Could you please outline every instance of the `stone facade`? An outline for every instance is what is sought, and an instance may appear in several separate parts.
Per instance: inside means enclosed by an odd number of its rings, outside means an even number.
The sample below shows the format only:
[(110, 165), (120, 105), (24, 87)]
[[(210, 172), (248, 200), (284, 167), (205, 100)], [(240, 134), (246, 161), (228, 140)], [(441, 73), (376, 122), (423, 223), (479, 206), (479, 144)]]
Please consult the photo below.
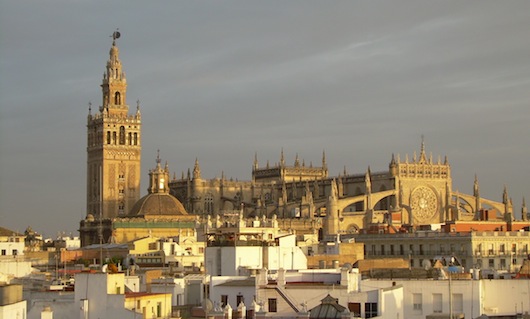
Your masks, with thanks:
[[(409, 225), (416, 226), (443, 223), (449, 221), (468, 220), (480, 220), (479, 212), (483, 209), (489, 209), (507, 220), (513, 220), (513, 208), (505, 188), (502, 202), (480, 198), (478, 180), (474, 181), (473, 194), (465, 194), (453, 191), (450, 165), (448, 159), (433, 161), (432, 156), (427, 156), (423, 141), (418, 157), (415, 153), (410, 161), (408, 154), (404, 160), (392, 155), (388, 171), (372, 172), (369, 168), (364, 174), (349, 174), (345, 171), (337, 176), (329, 177), (324, 154), (321, 167), (307, 166), (296, 157), (293, 167), (286, 164), (282, 153), (279, 163), (272, 166), (268, 163), (264, 169), (259, 167), (257, 157), (254, 162), (251, 181), (240, 181), (228, 180), (224, 177), (213, 179), (202, 179), (198, 160), (194, 164), (193, 173), (179, 179), (175, 178), (169, 183), (170, 192), (182, 202), (189, 213), (205, 216), (219, 214), (228, 211), (243, 209), (245, 217), (265, 216), (270, 217), (275, 214), (279, 219), (295, 220), (290, 224), (298, 224), (305, 220), (320, 220), (326, 234), (348, 234), (382, 223), (396, 226)], [(524, 202), (522, 211), (527, 211)]]

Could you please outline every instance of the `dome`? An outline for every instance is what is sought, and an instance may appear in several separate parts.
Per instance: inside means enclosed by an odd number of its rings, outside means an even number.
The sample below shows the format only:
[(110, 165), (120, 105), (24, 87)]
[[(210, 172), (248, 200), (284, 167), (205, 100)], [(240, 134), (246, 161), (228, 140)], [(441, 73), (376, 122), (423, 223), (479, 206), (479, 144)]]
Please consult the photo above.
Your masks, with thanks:
[(178, 199), (171, 195), (167, 193), (152, 193), (143, 197), (137, 202), (135, 204), (131, 210), (129, 216), (144, 216), (148, 215), (153, 216), (160, 215), (164, 216), (181, 215), (188, 215), (183, 205)]

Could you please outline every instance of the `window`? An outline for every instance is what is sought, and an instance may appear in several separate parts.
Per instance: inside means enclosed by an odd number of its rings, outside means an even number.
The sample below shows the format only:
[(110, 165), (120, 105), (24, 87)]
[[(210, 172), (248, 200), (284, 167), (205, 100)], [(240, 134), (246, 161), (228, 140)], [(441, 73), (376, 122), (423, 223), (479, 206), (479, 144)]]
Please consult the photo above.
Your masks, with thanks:
[(350, 312), (351, 313), (355, 315), (353, 316), (360, 317), (361, 315), (361, 304), (359, 303), (348, 303), (348, 309)]
[(268, 301), (268, 311), (271, 312), (277, 312), (277, 299), (275, 298), (269, 298)]
[(493, 255), (494, 253), (494, 246), (493, 244), (489, 244), (488, 247), (488, 253), (489, 255)]
[(404, 246), (402, 245), (400, 245), (400, 255), (404, 255)]
[(462, 313), (464, 309), (463, 308), (463, 294), (462, 294), (456, 293), (458, 294), (452, 294), (453, 307), (453, 311), (455, 312)]
[(4, 249), (1, 250), (1, 255), (5, 256), (6, 254), (6, 250)]
[(390, 254), (393, 255), (394, 255), (394, 245), (390, 245)]
[(417, 293), (413, 293), (415, 294), (412, 294), (412, 298), (413, 310), (416, 314), (417, 313), (421, 314), (422, 310), (422, 295)]
[(237, 295), (237, 305), (235, 306), (239, 306), (242, 303), (244, 303), (244, 296), (242, 295)]
[(424, 244), (420, 244), (419, 247), (419, 254), (422, 255), (424, 254), (423, 245)]
[(506, 269), (506, 260), (504, 259), (500, 259), (500, 269)]
[(114, 132), (112, 132), (112, 144), (113, 144), (115, 145), (117, 141), (117, 134), (114, 130)]
[(120, 126), (119, 137), (119, 143), (120, 145), (124, 145), (125, 143), (125, 128), (124, 126)]
[(134, 133), (134, 145), (138, 145), (138, 134), (136, 133)]
[(106, 140), (107, 140), (107, 144), (111, 144), (111, 132), (109, 131), (107, 131), (107, 135)]
[(121, 97), (120, 92), (116, 92), (115, 95), (115, 99), (114, 104), (116, 105), (120, 105), (121, 103)]
[(221, 295), (221, 306), (224, 308), (228, 303), (228, 295)]
[(365, 318), (370, 318), (377, 317), (377, 303), (365, 303)]
[(17, 249), (13, 249), (12, 251), (12, 255), (15, 256), (18, 254), (18, 250)]
[(381, 255), (385, 255), (385, 245), (381, 245)]
[(436, 313), (441, 313), (443, 309), (443, 303), (442, 294), (439, 294), (437, 293), (432, 295), (433, 299), (433, 312)]
[(505, 244), (500, 244), (499, 249), (500, 254), (504, 254), (505, 252)]
[(128, 134), (128, 145), (132, 145), (132, 134), (130, 131)]
[(494, 268), (495, 262), (494, 264), (494, 259), (489, 259), (488, 262), (488, 267), (490, 268)]
[(517, 244), (515, 243), (512, 244), (511, 252), (515, 254), (517, 250)]
[(205, 196), (204, 203), (204, 209), (205, 213), (210, 213), (210, 214), (214, 212), (214, 198), (212, 193), (208, 192)]

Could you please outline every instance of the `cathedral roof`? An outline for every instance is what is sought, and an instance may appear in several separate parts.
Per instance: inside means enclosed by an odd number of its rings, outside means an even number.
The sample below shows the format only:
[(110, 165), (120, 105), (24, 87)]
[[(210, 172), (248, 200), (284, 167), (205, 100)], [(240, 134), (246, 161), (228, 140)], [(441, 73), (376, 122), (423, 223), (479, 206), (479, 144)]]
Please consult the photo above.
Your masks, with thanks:
[(166, 193), (151, 193), (141, 198), (138, 202), (137, 201), (131, 210), (129, 215), (132, 217), (135, 216), (153, 216), (160, 215), (164, 216), (181, 215), (188, 215), (184, 207), (180, 201), (176, 198), (170, 194)]

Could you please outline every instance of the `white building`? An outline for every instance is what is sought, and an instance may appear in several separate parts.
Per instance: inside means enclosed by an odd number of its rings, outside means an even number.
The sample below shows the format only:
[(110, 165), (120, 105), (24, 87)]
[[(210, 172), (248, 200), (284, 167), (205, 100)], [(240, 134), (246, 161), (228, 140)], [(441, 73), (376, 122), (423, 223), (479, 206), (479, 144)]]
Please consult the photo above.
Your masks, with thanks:
[(75, 297), (75, 308), (79, 313), (79, 318), (84, 319), (132, 317), (137, 313), (142, 315), (144, 319), (164, 317), (169, 317), (171, 313), (170, 293), (159, 293), (125, 292), (125, 275), (122, 273), (78, 273), (75, 278), (76, 282)]
[(27, 314), (27, 305), (26, 300), (23, 300), (22, 293), (22, 285), (0, 285), (0, 319), (25, 319)]
[(394, 279), (384, 280), (362, 280), (361, 289), (386, 288), (396, 285), (403, 286), (403, 307), (404, 317), (399, 318), (422, 319), (431, 314), (449, 314), (452, 302), (453, 313), (465, 314), (465, 318), (476, 318), (484, 314), (491, 317), (500, 316), (513, 316), (517, 313), (530, 312), (530, 286), (528, 280), (519, 279), (487, 280), (483, 279), (477, 280), (452, 280)]
[(206, 274), (217, 276), (231, 276), (246, 275), (264, 268), (271, 270), (277, 270), (281, 268), (290, 270), (307, 269), (307, 258), (303, 251), (296, 243), (296, 234), (280, 233), (275, 217), (270, 220), (256, 220), (247, 225), (247, 221), (240, 217), (237, 221), (208, 229), (208, 239), (205, 254), (205, 260)]
[(171, 303), (173, 306), (192, 305), (200, 305), (204, 299), (205, 276), (201, 274), (191, 274), (181, 278), (176, 278), (170, 277), (153, 279), (151, 282), (151, 292), (156, 293), (167, 293), (171, 294)]
[(357, 271), (347, 268), (340, 269), (323, 269), (286, 271), (281, 269), (276, 272), (263, 271), (255, 277), (235, 276), (212, 276), (210, 283), (210, 300), (216, 305), (237, 309), (243, 303), (250, 312), (258, 310), (265, 313), (267, 317), (275, 317), (294, 318), (321, 304), (322, 300), (328, 296), (337, 299), (338, 304), (348, 309), (351, 318), (357, 317), (370, 318), (405, 318), (403, 312), (403, 290), (401, 286), (397, 285), (379, 288), (368, 287), (364, 290), (360, 289), (360, 275)]
[(7, 256), (11, 256), (10, 257), (22, 255), (24, 254), (24, 249), (25, 245), (24, 240), (24, 235), (10, 230), (2, 227), (0, 227), (0, 258)]

